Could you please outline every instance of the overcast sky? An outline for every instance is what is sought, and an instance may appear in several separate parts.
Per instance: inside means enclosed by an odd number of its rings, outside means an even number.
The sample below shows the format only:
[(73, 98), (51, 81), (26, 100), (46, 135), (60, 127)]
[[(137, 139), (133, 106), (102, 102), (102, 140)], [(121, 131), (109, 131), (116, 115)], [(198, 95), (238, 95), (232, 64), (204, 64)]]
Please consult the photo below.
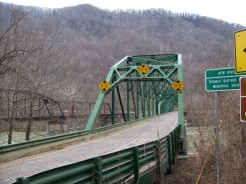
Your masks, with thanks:
[(99, 8), (112, 10), (117, 9), (138, 9), (161, 8), (175, 12), (187, 12), (224, 20), (230, 23), (237, 23), (242, 25), (246, 27), (246, 0), (149, 0), (151, 1), (145, 0), (0, 0), (0, 1), (22, 5), (36, 6), (40, 7), (57, 8), (73, 6), (80, 4), (91, 4)]

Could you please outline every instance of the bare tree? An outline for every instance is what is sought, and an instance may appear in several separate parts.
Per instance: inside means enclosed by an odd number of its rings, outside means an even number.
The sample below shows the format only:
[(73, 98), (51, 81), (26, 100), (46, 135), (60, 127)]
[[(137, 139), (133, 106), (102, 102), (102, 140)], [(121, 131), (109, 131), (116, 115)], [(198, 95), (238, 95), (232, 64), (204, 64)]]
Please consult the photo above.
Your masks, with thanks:
[[(22, 9), (23, 8), (11, 6), (9, 14), (4, 14), (5, 11), (0, 11), (0, 21), (1, 25), (0, 32), (0, 76), (3, 76), (8, 71), (12, 71), (10, 75), (14, 73), (15, 79), (11, 84), (13, 89), (17, 89), (20, 83), (21, 73), (19, 72), (23, 65), (23, 60), (20, 60), (16, 69), (15, 63), (21, 55), (24, 55), (30, 51), (25, 47), (25, 43), (21, 41), (23, 39), (21, 34), (22, 30), (21, 25), (27, 16), (29, 14)], [(9, 109), (10, 111), (8, 115), (8, 121), (9, 125), (8, 134), (8, 144), (12, 144), (12, 137), (13, 129), (14, 117), (17, 111), (17, 103), (18, 97), (16, 92), (12, 93), (12, 98), (8, 97), (9, 105)], [(5, 9), (4, 5), (0, 4), (0, 9)], [(6, 85), (6, 83), (2, 81), (2, 85)]]
[[(40, 30), (35, 33), (33, 40), (32, 40), (36, 46), (37, 50), (33, 53), (31, 55), (28, 62), (29, 62), (30, 66), (26, 71), (28, 84), (27, 85), (27, 90), (31, 92), (31, 98), (29, 106), (29, 111), (28, 122), (26, 130), (26, 140), (30, 140), (31, 127), (33, 123), (33, 118), (32, 120), (34, 110), (35, 100), (35, 94), (40, 93), (44, 95), (50, 95), (56, 90), (60, 88), (60, 82), (62, 79), (61, 74), (62, 70), (61, 69), (63, 65), (59, 60), (59, 54), (63, 51), (59, 44), (60, 34), (60, 28), (58, 27), (50, 26), (55, 23), (50, 21), (47, 17), (42, 24), (37, 26), (34, 30)], [(45, 30), (40, 31), (41, 27)]]
[[(0, 75), (6, 74), (5, 73), (9, 70), (14, 70), (14, 69), (10, 64), (13, 60), (24, 52), (28, 52), (19, 44), (18, 33), (18, 31), (21, 23), (26, 17), (29, 14), (21, 9), (23, 8), (11, 6), (10, 16), (2, 13), (5, 12), (0, 10), (0, 22), (1, 26), (0, 31)], [(4, 9), (4, 5), (0, 4), (0, 9)]]
[(49, 16), (35, 24), (31, 18), (31, 11), (28, 16), (24, 11), (18, 10), (18, 14), (14, 10), (10, 20), (13, 22), (14, 17), (21, 14), (23, 17), (14, 28), (14, 30), (10, 30), (5, 32), (2, 38), (6, 37), (1, 43), (1, 47), (5, 46), (1, 58), (1, 73), (2, 75), (9, 70), (12, 70), (4, 78), (4, 87), (10, 89), (13, 91), (11, 99), (11, 109), (9, 121), (8, 142), (10, 145), (12, 141), (13, 125), (15, 119), (15, 115), (18, 110), (18, 106), (17, 102), (19, 97), (18, 92), (20, 90), (24, 90), (29, 91), (30, 96), (28, 102), (27, 101), (29, 113), (24, 115), (28, 122), (26, 129), (26, 140), (30, 139), (31, 128), (33, 123), (33, 115), (35, 110), (37, 110), (35, 106), (36, 101), (36, 92), (45, 95), (52, 95), (54, 91), (60, 87), (59, 83), (62, 79), (62, 65), (59, 59), (60, 53), (62, 52), (62, 48), (59, 43), (60, 39), (60, 28), (53, 19)]

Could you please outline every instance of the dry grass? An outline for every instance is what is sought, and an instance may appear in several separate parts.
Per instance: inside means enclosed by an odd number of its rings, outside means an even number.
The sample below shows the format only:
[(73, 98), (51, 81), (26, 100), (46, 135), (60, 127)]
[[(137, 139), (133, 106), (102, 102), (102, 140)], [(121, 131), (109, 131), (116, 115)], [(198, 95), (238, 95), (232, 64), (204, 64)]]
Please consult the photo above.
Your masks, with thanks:
[[(198, 102), (192, 104), (193, 108), (189, 117), (195, 127), (188, 127), (187, 132), (188, 149), (193, 155), (192, 157), (181, 159), (177, 159), (176, 165), (174, 167), (173, 174), (169, 176), (165, 176), (161, 183), (189, 184), (195, 183), (199, 180), (199, 184), (210, 184), (217, 183), (216, 166), (216, 161), (215, 146), (213, 142), (214, 138), (214, 116), (211, 112), (213, 109), (213, 98), (210, 102), (207, 97), (201, 97)], [(219, 93), (219, 118), (221, 122), (220, 135), (220, 156), (221, 160), (220, 171), (220, 184), (239, 184), (246, 183), (246, 125), (243, 125), (239, 120), (239, 100), (237, 94), (233, 93)], [(207, 112), (201, 113), (202, 109), (207, 109)], [(202, 176), (198, 180), (200, 171)], [(203, 164), (204, 167), (202, 171)]]

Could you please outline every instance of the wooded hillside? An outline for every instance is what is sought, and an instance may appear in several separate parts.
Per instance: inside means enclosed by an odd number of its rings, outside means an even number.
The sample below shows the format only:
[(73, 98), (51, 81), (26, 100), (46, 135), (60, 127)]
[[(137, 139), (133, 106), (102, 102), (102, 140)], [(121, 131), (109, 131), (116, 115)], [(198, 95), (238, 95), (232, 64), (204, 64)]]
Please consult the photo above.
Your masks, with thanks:
[[(52, 45), (47, 46), (53, 49), (49, 56), (44, 56), (49, 62), (49, 69), (54, 76), (49, 75), (50, 80), (52, 86), (57, 86), (57, 89), (52, 89), (50, 95), (58, 96), (63, 99), (69, 96), (74, 99), (95, 101), (98, 91), (97, 86), (98, 82), (105, 78), (110, 67), (126, 55), (132, 55), (170, 53), (181, 53), (183, 57), (184, 81), (186, 85), (186, 92), (196, 91), (204, 89), (204, 70), (216, 66), (220, 66), (222, 62), (225, 67), (234, 66), (233, 53), (233, 33), (235, 30), (242, 29), (242, 26), (228, 23), (223, 21), (190, 14), (175, 14), (171, 12), (160, 9), (153, 9), (142, 11), (136, 11), (132, 10), (124, 11), (108, 11), (97, 8), (90, 5), (83, 5), (67, 8), (47, 10), (28, 7), (19, 7), (1, 3), (1, 26), (1, 36), (9, 24), (11, 16), (17, 8), (20, 13), (26, 15), (18, 22), (18, 38), (26, 35), (31, 41), (37, 45), (37, 52), (41, 40), (37, 39), (37, 35), (48, 38), (42, 41), (48, 44), (49, 39), (53, 41)], [(8, 68), (8, 72), (1, 75), (1, 80), (6, 82), (1, 82), (1, 88), (9, 87), (10, 75), (15, 75), (21, 55), (19, 51), (16, 57), (6, 58), (3, 64)], [(3, 48), (6, 44), (6, 39), (1, 39), (1, 57), (3, 58)], [(44, 85), (46, 90), (39, 86), (38, 91), (43, 92), (52, 87), (48, 85)], [(18, 47), (24, 47), (19, 43), (24, 40), (18, 40), (19, 44)], [(31, 39), (30, 32), (35, 33)], [(29, 66), (34, 61), (29, 59), (31, 63), (26, 64)], [(36, 53), (28, 58), (34, 57)], [(10, 39), (8, 44), (12, 44)], [(20, 17), (19, 13), (16, 18)], [(34, 49), (34, 45), (30, 46)], [(23, 85), (19, 84), (24, 89)], [(15, 72), (9, 72), (15, 70)]]

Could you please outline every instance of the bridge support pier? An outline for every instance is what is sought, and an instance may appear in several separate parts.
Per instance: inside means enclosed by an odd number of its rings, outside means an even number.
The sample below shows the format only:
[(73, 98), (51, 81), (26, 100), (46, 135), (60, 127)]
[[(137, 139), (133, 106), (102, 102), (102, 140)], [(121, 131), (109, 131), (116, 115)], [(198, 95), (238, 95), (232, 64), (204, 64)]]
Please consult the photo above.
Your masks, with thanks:
[(48, 121), (47, 124), (47, 134), (50, 136), (58, 134), (67, 133), (69, 132), (69, 126), (67, 122), (68, 121), (63, 120), (57, 121), (59, 120), (50, 120), (52, 121)]

